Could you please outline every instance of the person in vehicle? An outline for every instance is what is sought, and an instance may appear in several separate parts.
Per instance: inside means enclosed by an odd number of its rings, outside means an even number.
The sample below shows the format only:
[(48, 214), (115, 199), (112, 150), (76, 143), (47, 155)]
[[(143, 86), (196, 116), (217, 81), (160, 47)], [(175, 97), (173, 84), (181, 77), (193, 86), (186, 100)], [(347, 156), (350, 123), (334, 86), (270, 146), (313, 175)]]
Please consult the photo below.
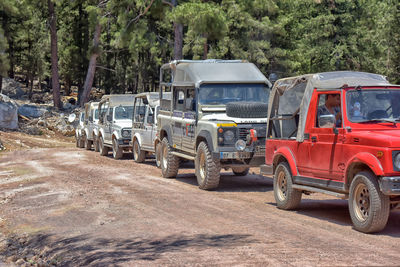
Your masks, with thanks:
[(322, 115), (329, 115), (331, 114), (335, 116), (336, 122), (336, 127), (341, 127), (341, 115), (342, 117), (340, 106), (341, 101), (340, 96), (340, 94), (327, 94), (325, 100), (325, 104), (318, 107), (317, 117), (318, 116), (319, 117)]

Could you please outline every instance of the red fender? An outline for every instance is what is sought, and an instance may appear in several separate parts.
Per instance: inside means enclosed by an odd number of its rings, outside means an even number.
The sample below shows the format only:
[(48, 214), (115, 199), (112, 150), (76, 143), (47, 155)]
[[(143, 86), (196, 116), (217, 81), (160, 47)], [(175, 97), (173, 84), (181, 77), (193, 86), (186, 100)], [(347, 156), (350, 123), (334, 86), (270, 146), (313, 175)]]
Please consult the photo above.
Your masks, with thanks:
[(277, 157), (281, 156), (285, 157), (288, 162), (293, 176), (297, 176), (298, 174), (297, 166), (296, 161), (294, 155), (290, 149), (291, 148), (285, 147), (281, 147), (275, 151), (274, 156), (274, 162)]
[(382, 166), (379, 160), (373, 154), (366, 152), (360, 152), (362, 153), (358, 153), (349, 160), (346, 165), (346, 172), (344, 173), (348, 174), (349, 168), (353, 163), (363, 163), (367, 165), (373, 171), (376, 176), (380, 176), (384, 175), (383, 167)]

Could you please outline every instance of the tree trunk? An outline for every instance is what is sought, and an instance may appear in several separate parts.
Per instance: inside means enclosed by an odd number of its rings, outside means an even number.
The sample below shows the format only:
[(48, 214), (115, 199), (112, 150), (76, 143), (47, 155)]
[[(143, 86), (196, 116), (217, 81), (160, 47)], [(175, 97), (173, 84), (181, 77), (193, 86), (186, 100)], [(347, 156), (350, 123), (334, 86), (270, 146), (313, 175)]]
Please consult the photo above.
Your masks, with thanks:
[(2, 94), (2, 86), (3, 76), (0, 75), (0, 94)]
[(203, 34), (203, 36), (205, 39), (203, 47), (203, 52), (204, 50), (203, 56), (203, 60), (206, 60), (208, 56), (208, 36), (207, 34)]
[[(174, 28), (174, 35), (175, 33), (174, 40), (174, 59), (177, 60), (183, 59), (183, 55), (182, 51), (183, 45), (183, 25), (179, 23), (174, 22), (173, 24)], [(176, 0), (172, 0), (171, 2), (173, 6), (174, 7), (176, 7), (178, 5), (178, 1)]]
[(48, 0), (49, 18), (50, 25), (51, 43), (51, 63), (52, 81), (53, 97), (54, 107), (59, 110), (61, 106), (60, 95), (59, 73), (58, 72), (58, 59), (57, 36), (56, 15), (55, 13), (54, 4), (52, 0)]
[(96, 67), (97, 58), (99, 55), (98, 49), (101, 30), (101, 26), (99, 22), (98, 22), (95, 29), (93, 41), (93, 52), (90, 58), (89, 65), (84, 85), (84, 87), (81, 99), (80, 106), (83, 107), (85, 103), (87, 103), (89, 99), (90, 94), (94, 78)]

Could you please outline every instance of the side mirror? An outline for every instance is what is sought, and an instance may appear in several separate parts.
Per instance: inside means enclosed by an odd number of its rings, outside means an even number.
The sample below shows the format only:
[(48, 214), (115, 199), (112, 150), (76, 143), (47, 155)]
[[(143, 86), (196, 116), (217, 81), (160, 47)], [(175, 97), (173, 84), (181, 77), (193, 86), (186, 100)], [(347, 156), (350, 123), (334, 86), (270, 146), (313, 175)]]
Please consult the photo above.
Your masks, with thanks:
[(318, 117), (318, 127), (321, 128), (335, 128), (336, 124), (336, 120), (334, 115), (330, 114), (328, 115), (322, 115)]

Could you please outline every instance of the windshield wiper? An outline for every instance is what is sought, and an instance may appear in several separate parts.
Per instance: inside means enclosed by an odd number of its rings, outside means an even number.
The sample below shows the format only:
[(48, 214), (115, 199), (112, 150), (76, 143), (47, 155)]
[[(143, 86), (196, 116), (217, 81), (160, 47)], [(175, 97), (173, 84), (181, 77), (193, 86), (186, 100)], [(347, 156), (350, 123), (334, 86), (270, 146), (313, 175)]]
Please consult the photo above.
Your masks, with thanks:
[(377, 123), (384, 122), (393, 123), (396, 127), (396, 121), (400, 120), (400, 118), (394, 119), (380, 118), (377, 118), (368, 120), (360, 121), (357, 123), (375, 123), (373, 122)]

